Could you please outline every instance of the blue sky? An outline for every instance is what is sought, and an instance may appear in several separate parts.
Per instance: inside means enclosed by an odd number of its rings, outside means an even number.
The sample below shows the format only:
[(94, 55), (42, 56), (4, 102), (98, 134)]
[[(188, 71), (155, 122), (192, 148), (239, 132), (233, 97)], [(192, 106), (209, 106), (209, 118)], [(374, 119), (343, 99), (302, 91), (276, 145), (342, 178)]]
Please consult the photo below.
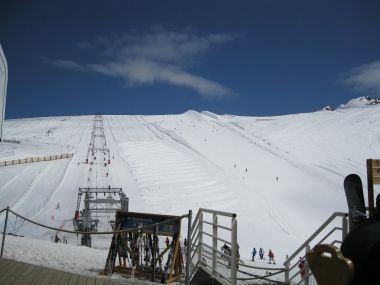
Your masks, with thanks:
[(380, 96), (380, 0), (344, 1), (323, 0), (319, 1), (203, 1), (128, 1), (71, 1), (56, 1), (50, 0), (28, 1), (1, 0), (0, 5), (0, 42), (7, 57), (9, 72), (6, 118), (91, 114), (176, 114), (191, 110), (207, 110), (220, 114), (266, 116), (315, 111), (327, 105), (336, 106), (358, 96)]

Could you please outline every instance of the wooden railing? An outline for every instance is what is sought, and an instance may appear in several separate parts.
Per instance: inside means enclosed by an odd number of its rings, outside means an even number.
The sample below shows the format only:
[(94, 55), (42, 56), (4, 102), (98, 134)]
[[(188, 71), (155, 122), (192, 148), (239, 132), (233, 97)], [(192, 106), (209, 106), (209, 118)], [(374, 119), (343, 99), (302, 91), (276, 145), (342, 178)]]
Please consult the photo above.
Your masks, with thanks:
[(68, 158), (74, 157), (72, 153), (65, 153), (67, 154), (52, 155), (48, 156), (32, 157), (26, 158), (22, 158), (10, 160), (0, 161), (0, 167), (7, 166), (22, 164), (38, 162), (49, 161)]

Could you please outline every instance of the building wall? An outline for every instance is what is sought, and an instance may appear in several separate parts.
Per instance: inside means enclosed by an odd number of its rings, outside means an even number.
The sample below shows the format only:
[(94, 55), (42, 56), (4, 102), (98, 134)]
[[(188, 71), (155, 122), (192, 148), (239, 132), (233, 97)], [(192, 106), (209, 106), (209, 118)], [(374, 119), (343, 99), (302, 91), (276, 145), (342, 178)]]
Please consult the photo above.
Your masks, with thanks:
[(7, 90), (8, 72), (8, 68), (7, 63), (1, 44), (0, 45), (0, 140), (3, 136), (3, 125), (5, 114), (6, 98)]

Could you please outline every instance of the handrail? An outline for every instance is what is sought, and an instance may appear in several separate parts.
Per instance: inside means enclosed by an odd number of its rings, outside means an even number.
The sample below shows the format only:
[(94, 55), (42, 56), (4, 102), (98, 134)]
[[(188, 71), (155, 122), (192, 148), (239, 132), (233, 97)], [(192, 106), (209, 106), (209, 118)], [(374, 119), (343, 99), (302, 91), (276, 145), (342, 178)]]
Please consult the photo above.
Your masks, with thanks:
[(284, 271), (285, 270), (284, 267), (276, 267), (278, 268), (270, 267), (263, 267), (248, 265), (243, 263), (239, 263), (239, 266), (255, 269), (266, 270), (274, 270), (272, 271), (280, 270)]
[[(232, 229), (224, 226), (219, 225), (215, 225), (217, 227), (228, 231), (232, 231), (230, 230)], [(212, 225), (213, 227), (214, 224), (210, 222), (204, 221), (202, 222), (205, 224)]]
[[(347, 219), (348, 215), (342, 212), (335, 212), (295, 251), (284, 263), (285, 269), (285, 283), (288, 284), (299, 275), (300, 271), (297, 267), (300, 261), (296, 261), (291, 267), (289, 266), (291, 262), (296, 256), (300, 255), (301, 251), (305, 250), (305, 254), (301, 254), (301, 259), (304, 260), (307, 253), (310, 249), (311, 244), (319, 244), (325, 242), (327, 238), (331, 237), (334, 232), (338, 231), (342, 231), (342, 241), (346, 235), (348, 231), (348, 223)], [(330, 230), (318, 241), (315, 239), (338, 217), (342, 217), (342, 227), (335, 226)], [(309, 284), (309, 278), (312, 274), (310, 272), (309, 268), (305, 265), (305, 274), (300, 282), (296, 284), (300, 284), (303, 280), (305, 284)], [(342, 242), (337, 240), (333, 240), (332, 244)], [(290, 278), (290, 272), (294, 272)]]
[(214, 210), (202, 208), (199, 208), (199, 212), (198, 213), (202, 211), (202, 212), (211, 213), (209, 214), (214, 214), (222, 216), (230, 217), (233, 218), (231, 217), (236, 217), (236, 214), (235, 213), (231, 213), (227, 212)]
[(293, 259), (295, 257), (317, 236), (322, 232), (325, 227), (329, 224), (337, 217), (346, 217), (347, 215), (346, 213), (340, 212), (335, 212), (314, 232), (314, 234), (309, 237), (284, 263), (283, 265), (286, 265), (288, 261)]
[(195, 218), (194, 219), (193, 224), (191, 228), (191, 233), (193, 233), (195, 229), (195, 228), (199, 222), (199, 218), (201, 211), (199, 210)]
[(322, 238), (317, 244), (320, 244), (324, 242), (331, 234), (337, 230), (342, 230), (342, 227), (336, 227), (332, 228), (325, 236), (325, 237)]
[[(221, 281), (222, 284), (229, 284), (236, 285), (236, 272), (237, 258), (236, 254), (237, 248), (237, 240), (236, 236), (237, 232), (236, 223), (236, 214), (213, 210), (200, 208), (190, 228), (190, 239), (188, 243), (190, 246), (191, 252), (190, 257), (191, 269), (190, 277), (194, 274), (199, 267), (201, 267), (209, 273), (212, 278)], [(218, 246), (221, 242), (231, 245), (231, 256), (226, 255), (224, 252), (219, 251)], [(218, 218), (219, 216), (231, 218), (231, 227), (218, 224)], [(222, 239), (218, 235), (218, 230), (225, 230), (231, 232), (231, 240)], [(224, 265), (226, 264), (221, 262), (221, 257), (225, 263), (225, 259), (229, 260), (229, 273), (221, 272), (219, 265)], [(207, 242), (206, 244), (202, 238), (207, 237)], [(204, 225), (212, 226), (204, 229)]]

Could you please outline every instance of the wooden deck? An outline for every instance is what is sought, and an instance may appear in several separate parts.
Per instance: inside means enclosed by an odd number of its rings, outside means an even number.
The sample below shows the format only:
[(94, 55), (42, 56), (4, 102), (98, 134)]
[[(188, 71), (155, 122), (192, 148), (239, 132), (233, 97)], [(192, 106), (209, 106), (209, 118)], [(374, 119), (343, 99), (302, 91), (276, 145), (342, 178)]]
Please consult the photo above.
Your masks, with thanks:
[(75, 274), (30, 264), (9, 259), (0, 258), (0, 284), (3, 285), (76, 285), (110, 285), (131, 284), (130, 282), (111, 279), (106, 277), (92, 277)]

